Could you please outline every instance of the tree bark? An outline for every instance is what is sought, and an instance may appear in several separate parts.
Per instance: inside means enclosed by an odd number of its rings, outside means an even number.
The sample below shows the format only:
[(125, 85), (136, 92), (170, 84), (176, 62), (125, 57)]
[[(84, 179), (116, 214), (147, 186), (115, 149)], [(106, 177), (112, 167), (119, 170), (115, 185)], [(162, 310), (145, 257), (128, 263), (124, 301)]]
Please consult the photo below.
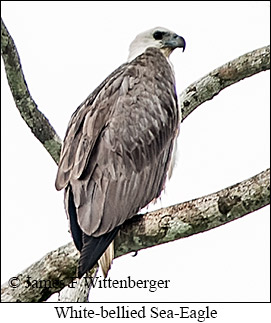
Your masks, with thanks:
[(210, 100), (221, 91), (227, 87), (244, 79), (263, 71), (270, 69), (270, 45), (255, 50), (241, 56), (225, 64), (214, 70), (199, 80), (193, 83), (184, 90), (180, 95), (179, 100), (181, 107), (182, 117), (182, 121), (200, 105), (208, 100)]
[[(125, 222), (115, 240), (115, 256), (119, 257), (132, 251), (136, 251), (153, 246), (186, 237), (218, 227), (259, 209), (269, 204), (270, 196), (270, 169), (269, 169), (249, 179), (212, 194), (186, 202), (141, 215), (140, 214)], [(54, 293), (59, 291), (69, 284), (69, 295), (65, 294), (61, 300), (71, 301), (86, 300), (89, 288), (84, 283), (84, 276), (80, 281), (76, 278), (76, 271), (79, 255), (72, 242), (68, 244), (50, 252), (37, 262), (17, 275), (17, 279), (4, 283), (1, 288), (2, 301), (9, 302), (39, 302), (44, 301)], [(95, 272), (96, 266), (90, 272), (90, 276)], [(11, 284), (18, 284), (17, 288)], [(75, 280), (74, 285), (70, 284)]]
[(59, 160), (62, 142), (52, 126), (42, 112), (38, 109), (37, 105), (31, 96), (23, 73), (19, 56), (15, 44), (6, 27), (2, 19), (1, 20), (1, 54), (5, 67), (7, 79), (16, 105), (22, 117), (35, 136), (43, 145), (57, 164)]

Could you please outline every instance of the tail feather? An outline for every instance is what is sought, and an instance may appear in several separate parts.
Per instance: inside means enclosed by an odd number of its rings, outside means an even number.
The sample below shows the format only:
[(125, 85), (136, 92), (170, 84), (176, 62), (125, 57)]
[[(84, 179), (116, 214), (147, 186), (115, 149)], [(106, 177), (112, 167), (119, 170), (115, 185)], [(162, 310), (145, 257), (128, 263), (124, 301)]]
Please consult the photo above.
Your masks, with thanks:
[[(98, 237), (89, 236), (84, 233), (82, 235), (83, 244), (79, 261), (78, 270), (78, 277), (80, 278), (89, 270), (95, 265), (115, 237), (120, 227), (113, 228), (113, 230)], [(110, 262), (111, 265), (112, 258)], [(109, 271), (110, 265), (108, 269)]]
[(102, 269), (103, 275), (106, 279), (109, 269), (110, 271), (111, 266), (114, 256), (114, 241), (112, 241), (108, 247), (98, 261), (100, 268)]
[(73, 239), (76, 247), (80, 252), (82, 248), (82, 231), (80, 227), (79, 226), (77, 219), (77, 215), (72, 191), (71, 186), (68, 186), (65, 190), (64, 198), (66, 211), (69, 219), (70, 221), (70, 228), (72, 236)]

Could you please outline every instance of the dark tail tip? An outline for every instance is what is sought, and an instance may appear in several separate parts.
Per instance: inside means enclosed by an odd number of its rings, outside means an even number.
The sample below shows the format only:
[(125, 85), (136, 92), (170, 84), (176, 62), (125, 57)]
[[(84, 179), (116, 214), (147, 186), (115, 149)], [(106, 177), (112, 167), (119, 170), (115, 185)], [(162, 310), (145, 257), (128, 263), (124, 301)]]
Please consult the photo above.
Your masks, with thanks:
[(78, 278), (82, 278), (82, 276), (94, 266), (105, 251), (109, 245), (115, 237), (119, 229), (119, 227), (117, 227), (113, 229), (113, 230), (98, 237), (95, 237), (89, 236), (83, 233), (83, 245), (80, 256), (78, 267)]
[(84, 267), (83, 269), (82, 266), (78, 266), (78, 270), (76, 271), (78, 271), (77, 275), (80, 280), (87, 271)]

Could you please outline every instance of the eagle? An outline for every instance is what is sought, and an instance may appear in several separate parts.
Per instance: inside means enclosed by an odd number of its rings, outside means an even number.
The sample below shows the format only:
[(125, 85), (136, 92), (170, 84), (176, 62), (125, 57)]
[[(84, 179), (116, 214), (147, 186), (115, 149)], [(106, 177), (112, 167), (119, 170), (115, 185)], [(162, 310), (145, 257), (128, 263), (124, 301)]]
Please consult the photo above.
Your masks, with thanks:
[(159, 197), (171, 168), (172, 157), (179, 126), (179, 115), (173, 67), (169, 60), (170, 54), (177, 48), (185, 49), (186, 44), (184, 38), (165, 28), (157, 27), (138, 35), (130, 45), (128, 61), (111, 73), (87, 98), (76, 110), (71, 117), (63, 142), (55, 185), (57, 190), (64, 189), (64, 204), (70, 227), (70, 231), (76, 247), (80, 252), (78, 267), (78, 277), (80, 278), (98, 262), (106, 278), (114, 256), (113, 241), (122, 224), (151, 202)]

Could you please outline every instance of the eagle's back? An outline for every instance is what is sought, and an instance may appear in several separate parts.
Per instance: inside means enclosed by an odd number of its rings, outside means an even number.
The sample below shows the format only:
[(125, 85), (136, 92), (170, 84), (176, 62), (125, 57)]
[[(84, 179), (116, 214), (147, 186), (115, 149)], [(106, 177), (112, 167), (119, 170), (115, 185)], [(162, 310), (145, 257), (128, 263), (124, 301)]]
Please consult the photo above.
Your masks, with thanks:
[(104, 81), (73, 114), (64, 140), (56, 183), (58, 189), (65, 187), (65, 205), (67, 213), (70, 219), (71, 231), (77, 247), (81, 252), (81, 273), (91, 268), (97, 261), (115, 235), (119, 226), (126, 220), (130, 218), (154, 199), (158, 197), (163, 189), (172, 153), (173, 143), (177, 133), (179, 119), (174, 75), (167, 60), (159, 50), (154, 48), (149, 48), (142, 54), (129, 63), (121, 66)]

